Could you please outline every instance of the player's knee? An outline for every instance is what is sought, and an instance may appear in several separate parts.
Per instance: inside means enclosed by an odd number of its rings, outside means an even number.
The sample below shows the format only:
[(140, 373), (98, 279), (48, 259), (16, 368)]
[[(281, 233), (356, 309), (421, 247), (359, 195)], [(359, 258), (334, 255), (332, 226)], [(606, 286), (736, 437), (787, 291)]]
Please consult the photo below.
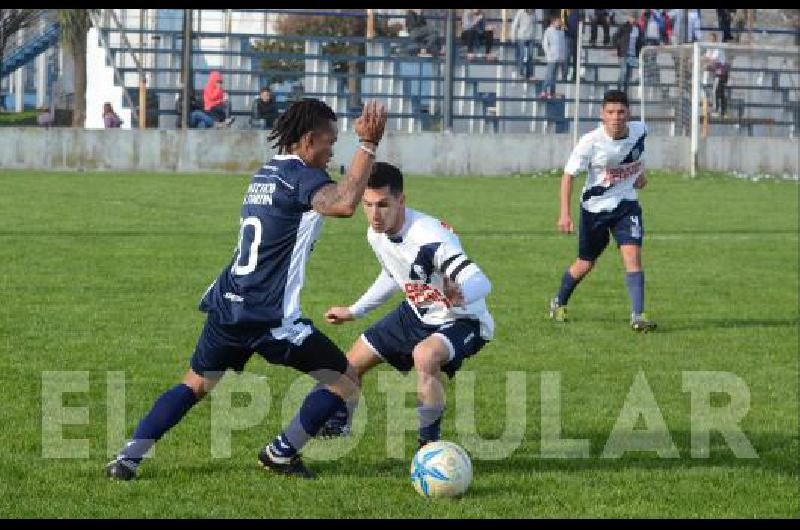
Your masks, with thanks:
[(191, 389), (197, 398), (197, 399), (201, 399), (207, 395), (213, 388), (219, 380), (218, 378), (211, 378), (202, 376), (196, 373), (192, 370), (191, 370), (185, 374), (182, 383)]
[(428, 373), (438, 371), (440, 363), (438, 357), (438, 353), (435, 347), (425, 343), (419, 343), (414, 349), (412, 353), (415, 367), (418, 372)]
[(348, 365), (346, 372), (333, 382), (327, 385), (330, 390), (342, 398), (346, 400), (356, 396), (360, 391), (360, 377), (356, 370), (352, 365)]

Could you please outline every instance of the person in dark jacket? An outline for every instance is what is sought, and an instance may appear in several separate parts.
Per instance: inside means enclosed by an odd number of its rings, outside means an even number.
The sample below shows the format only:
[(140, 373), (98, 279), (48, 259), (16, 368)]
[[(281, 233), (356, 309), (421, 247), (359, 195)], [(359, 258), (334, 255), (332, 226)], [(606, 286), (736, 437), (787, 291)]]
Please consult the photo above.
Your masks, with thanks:
[(264, 86), (260, 92), (259, 97), (254, 100), (251, 113), (251, 126), (258, 126), (264, 129), (272, 129), (274, 121), (277, 117), (278, 113), (276, 102), (269, 88)]
[(630, 79), (630, 74), (633, 69), (638, 67), (638, 56), (643, 44), (643, 37), (634, 15), (629, 15), (626, 23), (620, 27), (613, 39), (613, 45), (615, 46), (620, 62), (620, 69), (618, 81), (618, 89), (627, 93), (627, 89)]

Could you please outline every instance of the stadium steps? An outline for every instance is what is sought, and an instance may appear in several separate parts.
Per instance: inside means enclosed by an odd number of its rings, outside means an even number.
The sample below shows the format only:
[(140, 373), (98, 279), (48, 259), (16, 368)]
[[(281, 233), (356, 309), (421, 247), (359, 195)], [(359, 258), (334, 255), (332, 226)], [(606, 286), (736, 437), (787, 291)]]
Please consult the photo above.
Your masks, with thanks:
[(11, 52), (6, 58), (4, 58), (0, 67), (0, 79), (10, 74), (29, 63), (42, 53), (58, 42), (60, 34), (60, 25), (56, 22), (47, 26), (42, 34), (38, 35)]

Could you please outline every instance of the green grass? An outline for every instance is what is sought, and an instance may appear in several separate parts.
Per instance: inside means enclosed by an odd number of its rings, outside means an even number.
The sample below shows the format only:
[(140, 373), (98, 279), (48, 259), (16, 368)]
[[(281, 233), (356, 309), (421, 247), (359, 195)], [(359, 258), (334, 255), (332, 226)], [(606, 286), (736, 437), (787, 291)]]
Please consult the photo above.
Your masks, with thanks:
[[(507, 459), (473, 459), (475, 479), (467, 495), (459, 500), (430, 502), (418, 496), (407, 480), (416, 435), (411, 419), (400, 458), (387, 451), (387, 395), (377, 383), (395, 373), (382, 367), (365, 378), (366, 429), (355, 450), (336, 460), (308, 461), (322, 478), (311, 483), (272, 475), (256, 466), (257, 448), (282, 428), (284, 397), (298, 374), (253, 357), (247, 373), (266, 377), (271, 402), (263, 418), (231, 435), (230, 458), (212, 458), (212, 400), (203, 401), (160, 443), (134, 483), (111, 483), (102, 474), (107, 455), (107, 371), (125, 372), (125, 416), (111, 414), (128, 436), (157, 396), (180, 379), (204, 320), (195, 307), (204, 290), (231, 258), (247, 175), (112, 173), (56, 173), (4, 171), (0, 174), (0, 364), (4, 426), (0, 435), (5, 456), (0, 461), (0, 516), (15, 517), (798, 517), (798, 183), (772, 180), (750, 182), (712, 174), (695, 179), (652, 170), (649, 187), (640, 194), (644, 215), (648, 313), (661, 325), (655, 334), (635, 335), (627, 327), (629, 306), (619, 253), (611, 246), (570, 302), (572, 323), (558, 326), (544, 319), (546, 303), (576, 250), (576, 238), (555, 233), (559, 179), (552, 176), (480, 178), (408, 178), (408, 205), (447, 220), (459, 232), (464, 248), (494, 282), (489, 304), (498, 325), (495, 340), (464, 365), (476, 378), (474, 397), (477, 432), (485, 438), (499, 438), (506, 428), (506, 372), (521, 372), (525, 385), (511, 388), (526, 410), (512, 419), (525, 435)], [(345, 349), (375, 317), (342, 328), (325, 325), (320, 316), (329, 305), (352, 303), (372, 281), (379, 268), (366, 242), (364, 217), (360, 212), (350, 220), (328, 220), (311, 261), (302, 300), (305, 313)], [(738, 458), (720, 432), (711, 432), (709, 458), (691, 458), (692, 415), (691, 394), (683, 389), (684, 372), (719, 371), (737, 375), (749, 391), (749, 409), (739, 424), (759, 458)], [(600, 456), (639, 372), (644, 375), (679, 457), (661, 459), (654, 451), (628, 452), (616, 460)], [(87, 408), (89, 423), (63, 426), (64, 439), (88, 439), (87, 458), (44, 458), (43, 436), (42, 383), (46, 371), (88, 371), (88, 391), (64, 394), (64, 406)], [(561, 438), (589, 440), (589, 458), (541, 458), (544, 371), (560, 373)], [(455, 430), (457, 376), (448, 386), (449, 403), (442, 436), (470, 446)], [(724, 408), (730, 398), (716, 391), (711, 404)], [(235, 406), (247, 406), (247, 395), (235, 394)]]

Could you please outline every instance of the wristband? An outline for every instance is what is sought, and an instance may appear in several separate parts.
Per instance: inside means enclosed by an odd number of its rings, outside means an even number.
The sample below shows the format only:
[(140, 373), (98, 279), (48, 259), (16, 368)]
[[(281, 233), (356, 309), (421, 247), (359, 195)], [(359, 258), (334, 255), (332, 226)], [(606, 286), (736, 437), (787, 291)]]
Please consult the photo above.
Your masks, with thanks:
[(363, 144), (359, 144), (358, 147), (360, 149), (372, 156), (372, 157), (376, 157), (376, 155), (375, 151), (368, 148), (364, 145)]

